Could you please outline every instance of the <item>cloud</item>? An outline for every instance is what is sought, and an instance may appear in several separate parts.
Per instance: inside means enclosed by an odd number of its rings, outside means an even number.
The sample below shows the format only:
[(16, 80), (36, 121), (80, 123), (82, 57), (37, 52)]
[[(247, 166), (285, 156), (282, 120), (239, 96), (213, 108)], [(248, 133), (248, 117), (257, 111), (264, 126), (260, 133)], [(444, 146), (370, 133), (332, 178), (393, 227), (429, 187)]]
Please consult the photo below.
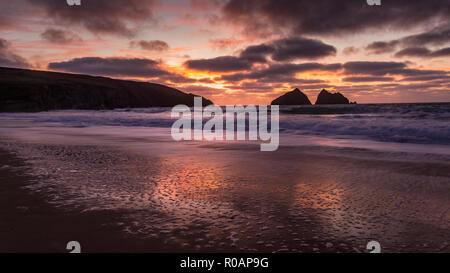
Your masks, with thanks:
[(185, 86), (178, 88), (184, 92), (194, 93), (198, 95), (207, 96), (217, 95), (225, 92), (225, 90), (216, 88), (213, 88), (209, 86), (197, 85), (187, 85), (189, 86)]
[(431, 52), (429, 56), (434, 57), (439, 57), (450, 56), (450, 47), (446, 47), (448, 48), (445, 48)]
[(449, 73), (447, 71), (439, 70), (433, 70), (413, 69), (402, 69), (397, 71), (392, 71), (391, 74), (393, 75), (412, 76), (416, 76), (435, 75), (444, 75)]
[(183, 75), (171, 72), (167, 69), (163, 68), (160, 62), (155, 60), (138, 58), (112, 57), (107, 58), (97, 57), (85, 57), (83, 58), (77, 58), (63, 62), (54, 62), (48, 64), (48, 68), (52, 70), (100, 76), (120, 77), (131, 78), (145, 78), (165, 84), (172, 84), (177, 85), (182, 84), (205, 83), (214, 83), (210, 78), (194, 79), (190, 78)]
[(329, 56), (335, 55), (337, 51), (336, 48), (330, 45), (326, 44), (319, 40), (312, 39), (301, 37), (293, 37), (291, 38), (287, 38), (275, 40), (268, 43), (250, 46), (245, 49), (240, 53), (240, 57), (256, 62), (262, 63), (266, 61), (266, 57), (270, 56), (272, 60), (281, 62), (292, 61), (300, 59), (318, 59)]
[(423, 76), (416, 76), (406, 77), (401, 80), (403, 81), (428, 81), (443, 80), (448, 82), (450, 78), (450, 75), (427, 75)]
[(317, 59), (329, 56), (336, 55), (336, 48), (330, 45), (328, 45), (318, 40), (304, 38), (298, 37), (300, 38), (292, 38), (282, 39), (278, 40), (273, 43), (275, 50), (271, 58), (276, 61), (290, 61), (298, 59)]
[(223, 49), (235, 47), (237, 45), (243, 42), (243, 40), (240, 40), (232, 38), (223, 38), (219, 39), (210, 39), (209, 42), (214, 48), (218, 48)]
[(383, 82), (387, 81), (391, 81), (396, 80), (392, 77), (346, 77), (342, 79), (342, 80), (346, 82), (376, 82), (383, 81)]
[(14, 53), (11, 47), (11, 45), (7, 40), (3, 39), (0, 38), (0, 66), (4, 67), (25, 68), (26, 68), (30, 66), (26, 59)]
[(342, 52), (343, 52), (344, 55), (350, 55), (355, 54), (359, 52), (359, 49), (352, 46), (344, 48)]
[(130, 46), (133, 47), (139, 47), (144, 50), (150, 51), (154, 51), (161, 52), (169, 50), (170, 46), (165, 42), (160, 40), (151, 40), (149, 41), (143, 40), (139, 41), (134, 41), (130, 42)]
[(439, 70), (432, 70), (414, 69), (408, 68), (407, 64), (402, 62), (377, 62), (361, 61), (359, 62), (348, 62), (343, 65), (344, 69), (344, 75), (358, 75), (381, 76), (389, 75), (410, 76), (438, 75), (445, 75), (449, 73), (447, 71)]
[(201, 71), (220, 72), (231, 72), (247, 70), (251, 69), (254, 63), (266, 63), (268, 62), (267, 58), (270, 56), (271, 60), (282, 62), (293, 61), (299, 59), (317, 59), (336, 54), (336, 49), (332, 46), (324, 43), (320, 41), (301, 37), (297, 37), (295, 38), (288, 38), (276, 40), (267, 43), (256, 45), (252, 45), (247, 47), (240, 52), (239, 56), (224, 56), (208, 59), (187, 60), (184, 65), (188, 68)]
[(250, 46), (244, 49), (240, 54), (240, 58), (247, 60), (254, 63), (264, 63), (267, 61), (267, 57), (269, 54), (273, 54), (275, 52), (275, 48), (273, 46), (265, 44), (259, 44), (261, 45), (256, 45)]
[(28, 0), (29, 3), (43, 9), (47, 14), (51, 18), (58, 24), (62, 24), (68, 27), (75, 25), (79, 25), (83, 26), (90, 31), (96, 34), (113, 34), (128, 37), (134, 36), (136, 32), (136, 23), (141, 23), (153, 20), (152, 12), (154, 5), (154, 0), (82, 0), (82, 6), (71, 6), (67, 5), (66, 1), (56, 0)]
[(342, 67), (341, 64), (327, 64), (313, 63), (291, 64), (273, 64), (266, 68), (253, 71), (249, 73), (237, 73), (229, 75), (222, 75), (219, 79), (221, 80), (233, 82), (245, 80), (250, 79), (254, 80), (259, 79), (257, 80), (267, 79), (272, 82), (276, 82), (289, 80), (295, 80), (294, 75), (297, 73), (311, 71), (337, 71)]
[(42, 33), (41, 34), (41, 38), (48, 41), (52, 43), (61, 44), (69, 44), (69, 43), (82, 41), (81, 37), (74, 33), (70, 31), (61, 30), (59, 29), (49, 28)]
[(409, 47), (411, 48), (407, 48), (400, 51), (395, 54), (395, 57), (402, 57), (407, 56), (412, 57), (410, 56), (417, 57), (423, 57), (428, 55), (432, 52), (428, 49), (423, 47)]
[(407, 0), (387, 1), (383, 2), (381, 6), (369, 6), (365, 0), (349, 0), (345, 1), (325, 0), (312, 1), (308, 0), (229, 0), (223, 8), (223, 12), (225, 19), (234, 24), (239, 24), (245, 26), (246, 32), (250, 34), (277, 33), (281, 30), (287, 30), (292, 34), (349, 34), (370, 29), (401, 29), (412, 28), (418, 25), (434, 21), (444, 20), (450, 17), (447, 0), (423, 0), (411, 1)]
[[(413, 54), (409, 56), (420, 55), (426, 55), (426, 52), (423, 50), (424, 46), (431, 45), (441, 45), (450, 42), (450, 23), (444, 23), (428, 31), (413, 35), (410, 35), (399, 39), (388, 41), (377, 41), (370, 44), (364, 48), (371, 54), (378, 54), (389, 53), (395, 51), (397, 47), (401, 46), (403, 48), (408, 50), (399, 55), (406, 54), (404, 55)], [(409, 49), (407, 48), (415, 48), (416, 50)], [(419, 51), (418, 48), (423, 48)]]
[(370, 54), (380, 54), (389, 53), (395, 51), (396, 48), (399, 43), (400, 42), (395, 40), (393, 41), (386, 42), (380, 41), (374, 42), (365, 47), (366, 50), (369, 51)]
[[(445, 23), (429, 31), (414, 35), (407, 36), (399, 40), (405, 45), (418, 45), (422, 46), (429, 45), (441, 45), (450, 42), (450, 23)], [(446, 9), (449, 10), (448, 5), (448, 1)]]
[(378, 75), (382, 76), (383, 75), (395, 73), (406, 68), (406, 64), (399, 62), (378, 62), (360, 61), (358, 62), (348, 62), (343, 65), (344, 69), (344, 74), (353, 74), (374, 75)]
[(0, 1), (0, 27), (9, 27), (13, 29), (17, 26), (17, 20), (24, 16), (29, 15), (31, 11), (29, 3), (25, 0), (16, 0), (12, 1)]
[(160, 76), (160, 79), (163, 79), (164, 82), (168, 82), (177, 84), (181, 84), (194, 83), (199, 82), (195, 79), (192, 79), (179, 74), (169, 73), (170, 74)]
[(409, 47), (411, 48), (407, 48), (400, 51), (395, 54), (395, 57), (425, 57), (429, 58), (440, 57), (450, 56), (450, 47), (444, 48), (439, 50), (433, 51), (423, 47)]
[(226, 3), (226, 0), (190, 0), (189, 2), (193, 7), (202, 9), (207, 10), (215, 9), (219, 7), (224, 4), (225, 1)]
[(223, 56), (210, 59), (206, 59), (188, 60), (184, 64), (187, 68), (200, 71), (221, 72), (229, 72), (245, 70), (251, 69), (252, 63), (244, 59), (238, 57), (230, 56)]
[(159, 80), (168, 84), (186, 84), (201, 83), (206, 84), (204, 83), (210, 84), (215, 83), (214, 81), (208, 78), (193, 79), (180, 74), (172, 73), (168, 73), (170, 74), (163, 75), (159, 77)]
[(48, 68), (53, 70), (94, 75), (122, 77), (141, 77), (152, 78), (171, 74), (170, 73), (161, 68), (159, 62), (149, 59), (129, 58), (113, 57), (109, 58), (93, 57), (86, 57), (82, 58), (77, 58), (63, 62), (57, 62), (49, 63)]

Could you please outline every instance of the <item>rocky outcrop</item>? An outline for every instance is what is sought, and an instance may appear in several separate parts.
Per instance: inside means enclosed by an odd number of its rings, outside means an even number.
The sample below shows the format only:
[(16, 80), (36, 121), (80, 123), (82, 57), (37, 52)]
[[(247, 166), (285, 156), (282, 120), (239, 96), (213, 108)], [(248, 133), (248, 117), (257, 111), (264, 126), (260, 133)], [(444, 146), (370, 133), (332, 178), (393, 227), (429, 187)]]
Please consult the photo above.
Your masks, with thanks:
[[(102, 109), (125, 108), (170, 107), (180, 104), (193, 106), (195, 95), (186, 93), (170, 87), (158, 84), (142, 82), (119, 80), (102, 77), (96, 77), (84, 75), (71, 74), (29, 70), (8, 68), (0, 68), (0, 112), (37, 111), (42, 111), (64, 109)], [(203, 98), (203, 105), (213, 104), (208, 100)]]
[(319, 93), (315, 104), (317, 105), (330, 104), (348, 104), (350, 103), (348, 99), (340, 93), (339, 92), (335, 93), (331, 93), (324, 89)]
[(292, 91), (288, 92), (283, 95), (272, 101), (271, 105), (311, 105), (311, 103), (307, 96), (302, 92), (298, 89), (297, 88)]

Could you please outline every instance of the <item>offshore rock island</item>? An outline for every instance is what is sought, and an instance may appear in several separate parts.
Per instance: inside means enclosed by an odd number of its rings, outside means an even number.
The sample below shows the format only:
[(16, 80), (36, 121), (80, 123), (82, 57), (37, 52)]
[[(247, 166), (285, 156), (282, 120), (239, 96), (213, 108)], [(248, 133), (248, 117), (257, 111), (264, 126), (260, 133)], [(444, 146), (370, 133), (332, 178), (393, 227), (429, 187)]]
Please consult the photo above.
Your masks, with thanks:
[[(297, 88), (292, 91), (288, 92), (283, 95), (272, 101), (271, 105), (312, 105), (309, 99), (306, 94), (305, 94)], [(323, 88), (317, 98), (315, 105), (334, 104), (350, 104), (350, 102), (345, 96), (338, 92), (336, 93), (331, 93)], [(357, 104), (355, 102), (351, 104)]]

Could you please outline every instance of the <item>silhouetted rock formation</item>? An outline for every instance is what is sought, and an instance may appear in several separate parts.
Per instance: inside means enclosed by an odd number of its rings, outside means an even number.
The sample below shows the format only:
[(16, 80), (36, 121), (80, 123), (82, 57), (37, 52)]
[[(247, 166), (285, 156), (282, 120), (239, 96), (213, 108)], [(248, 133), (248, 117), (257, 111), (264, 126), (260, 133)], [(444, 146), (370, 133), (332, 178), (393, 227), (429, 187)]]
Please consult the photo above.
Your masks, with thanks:
[[(96, 77), (85, 75), (71, 74), (29, 70), (8, 68), (0, 68), (0, 112), (35, 111), (42, 111), (62, 109), (102, 109), (125, 108), (166, 107), (172, 107), (178, 104), (193, 106), (195, 95), (182, 92), (176, 89), (159, 84), (111, 79), (103, 77)], [(203, 98), (203, 105), (213, 104), (208, 100)]]
[(288, 92), (283, 95), (272, 101), (271, 105), (311, 105), (311, 103), (307, 96), (297, 88), (292, 91)]
[(318, 96), (315, 104), (317, 105), (328, 104), (349, 104), (349, 100), (339, 92), (335, 93), (331, 93), (324, 89), (322, 89)]

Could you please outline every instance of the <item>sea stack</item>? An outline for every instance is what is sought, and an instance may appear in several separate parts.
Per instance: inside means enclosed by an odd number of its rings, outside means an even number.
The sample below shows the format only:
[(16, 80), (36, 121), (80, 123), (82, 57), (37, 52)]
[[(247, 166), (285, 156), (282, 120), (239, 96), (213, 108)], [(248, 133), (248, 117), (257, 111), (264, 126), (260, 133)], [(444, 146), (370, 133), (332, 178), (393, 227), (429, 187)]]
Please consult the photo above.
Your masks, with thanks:
[(292, 91), (288, 92), (281, 96), (271, 102), (271, 105), (311, 105), (311, 103), (307, 96), (297, 88)]
[(348, 99), (345, 96), (338, 92), (336, 93), (331, 93), (324, 89), (322, 89), (318, 96), (315, 104), (317, 105), (330, 104), (348, 104), (350, 103)]

